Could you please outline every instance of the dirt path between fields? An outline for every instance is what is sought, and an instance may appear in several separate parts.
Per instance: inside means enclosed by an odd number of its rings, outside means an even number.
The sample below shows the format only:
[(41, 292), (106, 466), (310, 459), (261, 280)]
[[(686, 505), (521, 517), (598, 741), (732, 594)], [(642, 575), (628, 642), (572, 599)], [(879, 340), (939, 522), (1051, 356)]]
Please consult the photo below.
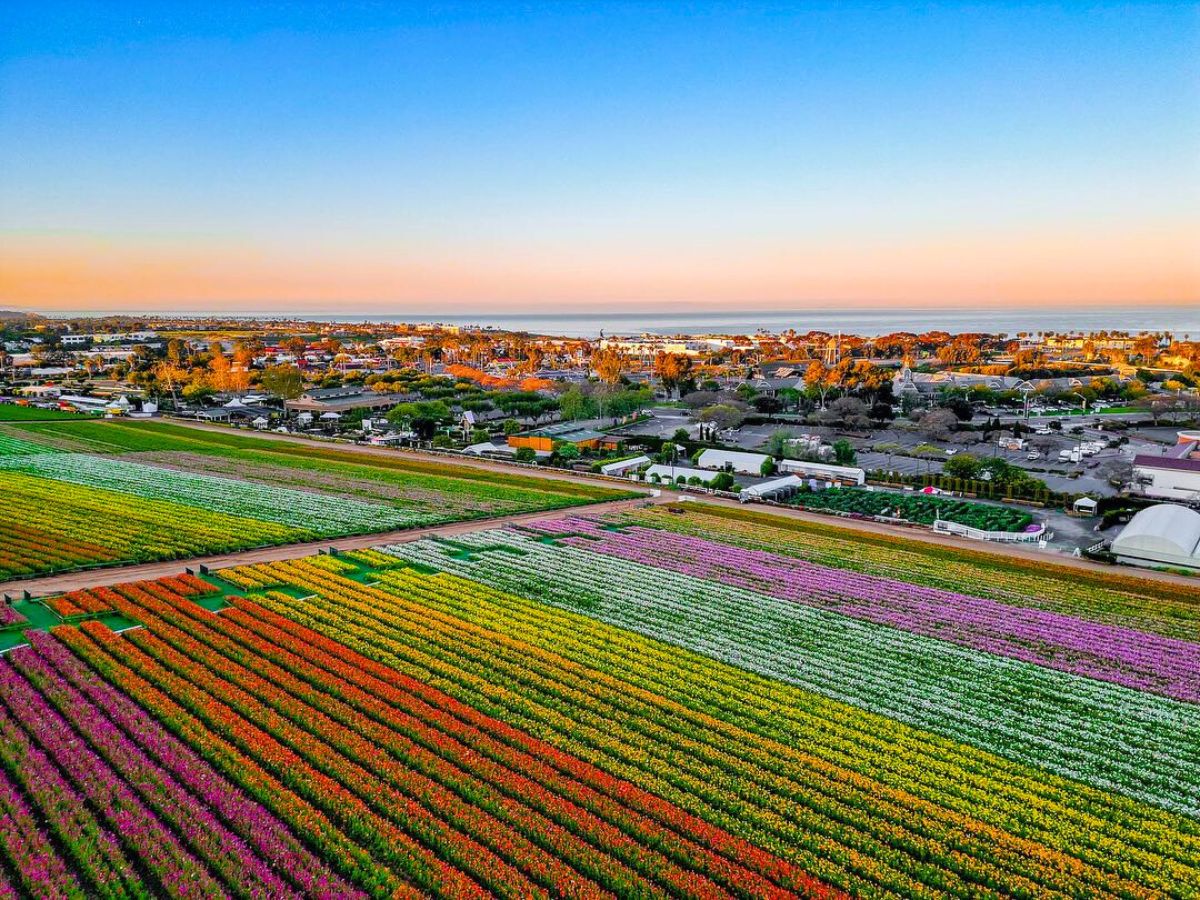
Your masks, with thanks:
[(480, 529), (552, 519), (574, 514), (594, 515), (631, 509), (639, 506), (670, 502), (678, 497), (672, 494), (658, 497), (648, 496), (566, 508), (473, 519), (441, 525), (283, 545), (192, 558), (94, 569), (0, 583), (0, 593), (19, 598), (25, 590), (33, 596), (45, 596), (85, 588), (180, 574), (186, 569), (204, 565), (214, 569), (232, 566), (286, 560), (315, 554), (320, 550), (335, 547), (342, 550), (359, 549), (416, 540), (436, 536), (448, 537)]

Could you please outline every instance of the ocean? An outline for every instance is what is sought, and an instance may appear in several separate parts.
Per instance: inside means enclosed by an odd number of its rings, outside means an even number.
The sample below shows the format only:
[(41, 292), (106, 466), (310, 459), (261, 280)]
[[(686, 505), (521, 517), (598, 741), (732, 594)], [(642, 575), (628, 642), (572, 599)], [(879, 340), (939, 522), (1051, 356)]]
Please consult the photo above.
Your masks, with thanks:
[[(1022, 333), (1095, 331), (1104, 330), (1169, 332), (1181, 340), (1200, 340), (1200, 305), (1194, 306), (1105, 306), (1093, 308), (1055, 308), (863, 309), (809, 309), (789, 311), (742, 311), (571, 313), (428, 315), (414, 313), (328, 314), (264, 312), (214, 313), (213, 317), (286, 318), (320, 322), (438, 323), (462, 326), (485, 326), (540, 334), (587, 338), (648, 334), (667, 335), (704, 334), (751, 334), (760, 329), (778, 333), (790, 328), (801, 333), (813, 330), (872, 336), (898, 331), (918, 332), (939, 329), (953, 333), (976, 332), (1011, 335)], [(184, 315), (169, 311), (129, 310), (128, 315)], [(114, 315), (118, 313), (60, 312), (56, 316)]]

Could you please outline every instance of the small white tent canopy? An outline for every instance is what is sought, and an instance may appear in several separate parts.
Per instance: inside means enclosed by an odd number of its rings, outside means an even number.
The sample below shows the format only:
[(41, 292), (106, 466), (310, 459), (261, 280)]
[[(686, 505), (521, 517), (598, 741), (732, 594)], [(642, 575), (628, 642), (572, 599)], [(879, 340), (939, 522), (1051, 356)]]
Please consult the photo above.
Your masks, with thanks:
[(260, 416), (252, 420), (252, 425), (256, 428), (264, 428), (269, 425), (269, 421), (266, 417)]
[(1173, 565), (1200, 569), (1200, 513), (1182, 506), (1171, 504), (1159, 504), (1144, 509), (1136, 514), (1113, 542), (1111, 551), (1119, 560), (1139, 565)]
[(1074, 511), (1090, 515), (1095, 513), (1097, 509), (1097, 501), (1091, 497), (1083, 496), (1074, 501), (1073, 506)]
[(336, 420), (340, 419), (340, 414), (333, 412), (325, 412), (320, 417), (321, 420), (329, 421)]

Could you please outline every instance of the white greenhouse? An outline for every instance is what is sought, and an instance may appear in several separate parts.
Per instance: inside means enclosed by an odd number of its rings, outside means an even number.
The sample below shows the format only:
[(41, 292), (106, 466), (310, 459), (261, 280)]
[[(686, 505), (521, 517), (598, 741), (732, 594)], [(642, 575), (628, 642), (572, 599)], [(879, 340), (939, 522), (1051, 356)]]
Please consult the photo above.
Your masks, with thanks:
[(1111, 552), (1122, 562), (1145, 566), (1176, 566), (1200, 569), (1200, 513), (1182, 506), (1173, 504), (1160, 504), (1144, 509), (1136, 514), (1112, 543)]

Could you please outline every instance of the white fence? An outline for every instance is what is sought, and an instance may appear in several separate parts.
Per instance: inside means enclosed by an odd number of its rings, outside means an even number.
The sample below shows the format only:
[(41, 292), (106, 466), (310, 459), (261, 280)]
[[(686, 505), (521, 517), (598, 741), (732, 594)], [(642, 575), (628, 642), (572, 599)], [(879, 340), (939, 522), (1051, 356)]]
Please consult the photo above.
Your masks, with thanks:
[(962, 524), (939, 519), (935, 521), (932, 529), (936, 532), (958, 535), (977, 540), (1020, 543), (1021, 542), (1037, 542), (1047, 530), (1045, 524), (1040, 524), (1036, 530), (1016, 532), (998, 531), (987, 531)]

